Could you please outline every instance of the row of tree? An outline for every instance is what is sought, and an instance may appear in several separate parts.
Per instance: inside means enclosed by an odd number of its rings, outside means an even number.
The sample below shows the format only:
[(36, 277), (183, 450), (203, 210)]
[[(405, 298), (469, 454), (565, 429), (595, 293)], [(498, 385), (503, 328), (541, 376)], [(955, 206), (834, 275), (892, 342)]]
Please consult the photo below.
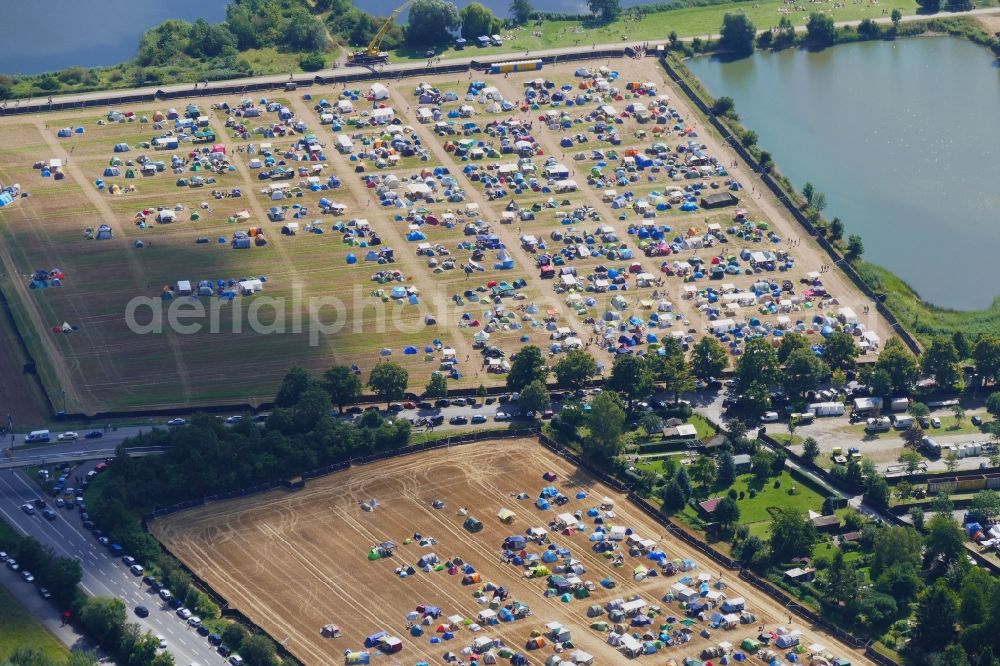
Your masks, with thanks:
[(99, 662), (96, 656), (91, 653), (77, 650), (72, 651), (65, 659), (52, 658), (40, 648), (34, 646), (24, 645), (16, 648), (2, 661), (0, 661), (0, 666), (97, 666)]
[(0, 530), (0, 550), (7, 552), (9, 556), (15, 558), (20, 565), (22, 571), (30, 571), (35, 578), (38, 585), (47, 588), (52, 595), (52, 600), (60, 609), (69, 610), (76, 599), (77, 587), (82, 577), (82, 570), (79, 560), (58, 556), (51, 547), (42, 544), (33, 537), (19, 535), (10, 530)]

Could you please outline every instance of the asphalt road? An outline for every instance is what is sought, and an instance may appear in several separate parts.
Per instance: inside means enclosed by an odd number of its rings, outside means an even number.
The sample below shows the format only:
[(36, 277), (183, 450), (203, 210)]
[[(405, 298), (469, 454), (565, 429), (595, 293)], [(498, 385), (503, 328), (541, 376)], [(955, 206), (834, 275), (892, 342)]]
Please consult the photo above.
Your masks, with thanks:
[[(0, 516), (18, 531), (34, 537), (42, 543), (51, 546), (58, 555), (79, 559), (84, 567), (81, 587), (87, 595), (116, 597), (124, 600), (128, 608), (130, 621), (138, 622), (143, 629), (166, 638), (168, 649), (174, 656), (178, 666), (196, 663), (205, 666), (224, 663), (225, 659), (210, 646), (206, 638), (200, 636), (143, 585), (140, 577), (133, 576), (119, 558), (113, 556), (82, 526), (78, 510), (57, 509), (58, 517), (53, 521), (48, 521), (37, 512), (30, 516), (20, 508), (24, 503), (43, 496), (38, 487), (20, 470), (0, 473)], [(21, 581), (19, 585), (8, 586), (14, 594), (27, 603), (30, 598), (38, 598), (37, 587)], [(132, 610), (140, 604), (150, 609), (150, 616), (144, 619), (137, 617)], [(71, 472), (71, 476), (88, 472), (92, 465), (80, 467)], [(28, 608), (35, 610), (37, 603)]]

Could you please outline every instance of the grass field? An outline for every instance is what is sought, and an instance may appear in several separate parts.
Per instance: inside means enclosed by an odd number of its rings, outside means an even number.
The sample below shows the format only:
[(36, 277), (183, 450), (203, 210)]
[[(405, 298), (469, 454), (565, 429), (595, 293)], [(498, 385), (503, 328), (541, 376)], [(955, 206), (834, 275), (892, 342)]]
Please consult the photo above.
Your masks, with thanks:
[(984, 334), (994, 335), (1000, 328), (1000, 299), (996, 300), (989, 309), (970, 311), (958, 311), (938, 307), (920, 300), (919, 295), (900, 278), (884, 268), (863, 261), (858, 267), (859, 272), (865, 280), (877, 292), (886, 293), (886, 304), (892, 312), (896, 314), (901, 323), (926, 343), (933, 337), (939, 335), (950, 335), (960, 330), (970, 341)]
[[(241, 100), (220, 98), (198, 100), (210, 126), (226, 145), (229, 168), (218, 172), (192, 171), (190, 161), (172, 172), (170, 157), (189, 158), (196, 147), (185, 143), (177, 151), (151, 149), (142, 146), (165, 128), (154, 130), (150, 121), (157, 109), (146, 105), (124, 110), (134, 112), (135, 122), (106, 122), (104, 110), (89, 110), (0, 120), (0, 182), (17, 182), (32, 196), (0, 212), (0, 259), (7, 270), (4, 286), (52, 400), (65, 393), (68, 411), (246, 402), (253, 404), (270, 398), (285, 370), (294, 363), (319, 372), (334, 364), (355, 364), (365, 373), (386, 356), (410, 371), (410, 391), (421, 392), (430, 374), (442, 367), (443, 348), (454, 349), (463, 388), (503, 382), (503, 375), (485, 373), (473, 348), (473, 333), (489, 325), (490, 342), (510, 353), (527, 342), (548, 348), (550, 326), (567, 326), (584, 337), (609, 310), (651, 321), (656, 307), (670, 308), (653, 328), (667, 336), (674, 325), (705, 331), (704, 295), (684, 294), (682, 274), (663, 277), (663, 284), (639, 287), (628, 279), (617, 292), (583, 285), (566, 292), (559, 280), (541, 280), (536, 268), (537, 251), (520, 240), (529, 233), (559, 250), (553, 231), (593, 234), (599, 224), (613, 230), (615, 240), (603, 241), (602, 250), (636, 247), (635, 226), (643, 218), (632, 208), (613, 208), (605, 194), (617, 177), (599, 165), (609, 158), (593, 155), (594, 148), (617, 150), (613, 166), (628, 146), (639, 152), (657, 141), (678, 148), (692, 138), (682, 126), (643, 124), (632, 116), (616, 119), (621, 145), (599, 142), (591, 111), (607, 99), (595, 94), (583, 104), (542, 107), (564, 116), (571, 129), (538, 121), (538, 112), (525, 106), (508, 114), (532, 123), (539, 171), (548, 155), (562, 160), (581, 187), (557, 195), (544, 178), (519, 192), (496, 196), (463, 171), (474, 164), (487, 174), (499, 164), (515, 162), (514, 154), (477, 161), (458, 156), (452, 144), (464, 138), (460, 124), (455, 135), (441, 135), (416, 121), (417, 101), (412, 83), (390, 82), (390, 100), (405, 136), (421, 146), (422, 157), (405, 157), (396, 167), (360, 152), (372, 150), (384, 129), (369, 128), (366, 115), (374, 105), (358, 98), (354, 110), (339, 119), (342, 128), (321, 124), (315, 101), (346, 94), (338, 87), (310, 89), (311, 101), (294, 94), (268, 100), (291, 109), (293, 119), (283, 124), (271, 110), (257, 118), (232, 118), (251, 138), (236, 141), (229, 113), (207, 107), (227, 101), (232, 109)], [(215, 297), (158, 299), (164, 289), (188, 282), (266, 278), (263, 293), (227, 301)], [(252, 162), (261, 156), (239, 151), (238, 146), (270, 144), (272, 159), (296, 170), (291, 198), (273, 201)], [(657, 222), (678, 236), (706, 234), (706, 224), (732, 229), (732, 210), (682, 212), (677, 206), (657, 212)], [(631, 277), (638, 269), (659, 275), (664, 258), (632, 255), (639, 265), (595, 255), (568, 258), (583, 280), (614, 266)], [(363, 261), (366, 248), (353, 245), (333, 228), (368, 221), (384, 247), (393, 247), (396, 262), (390, 264)], [(766, 221), (779, 238), (793, 238), (801, 232), (769, 203), (748, 197), (740, 199), (749, 219)], [(662, 172), (620, 177), (637, 199), (690, 183)], [(497, 250), (476, 251), (464, 226), (481, 220), (508, 250), (515, 265), (512, 271), (497, 266)], [(401, 195), (411, 184), (430, 181), (438, 190), (407, 208), (381, 205), (381, 191)], [(622, 60), (615, 63), (623, 80), (663, 81), (664, 75), (653, 61)], [(520, 105), (534, 73), (488, 79), (504, 99)], [(780, 276), (795, 284), (820, 261), (817, 249), (805, 245), (790, 252), (796, 264)], [(280, 234), (281, 223), (267, 221), (271, 206), (285, 207), (300, 225), (314, 223), (326, 233)], [(29, 276), (38, 269), (60, 268), (66, 274), (63, 287), (28, 290)], [(477, 129), (467, 136), (491, 145), (499, 141), (483, 130), (498, 115), (485, 113), (486, 103), (472, 102)], [(833, 273), (823, 283), (842, 303), (860, 309), (859, 294)], [(262, 230), (268, 245), (233, 251), (227, 242), (235, 231)], [(150, 176), (124, 177), (140, 154), (168, 163), (164, 171)], [(314, 133), (325, 146), (325, 160), (306, 161), (305, 152), (295, 145), (302, 133)], [(417, 241), (406, 240), (418, 216), (427, 220), (420, 228), (426, 242), (448, 252), (431, 258), (417, 253)], [(62, 181), (43, 177), (33, 163), (56, 157), (69, 161)], [(487, 291), (499, 281), (525, 280), (517, 296), (494, 303)], [(544, 73), (558, 87), (578, 88), (571, 64), (549, 68)], [(773, 243), (764, 237), (728, 237), (725, 255)], [(776, 308), (763, 303), (739, 312), (732, 304), (723, 310), (734, 317), (776, 318)], [(536, 211), (534, 219), (501, 224), (501, 215), (512, 202)], [(163, 331), (139, 332), (126, 318), (129, 306), (139, 303), (134, 320), (142, 329), (162, 310)], [(355, 160), (332, 149), (337, 133), (355, 135)], [(417, 306), (384, 293), (404, 284), (420, 293)], [(105, 223), (113, 229), (113, 240), (84, 240), (84, 230)], [(321, 215), (317, 205), (323, 196), (346, 206), (344, 215)], [(371, 280), (376, 270), (399, 270), (403, 282), (380, 285)], [(697, 126), (697, 118), (664, 82), (672, 107)], [(715, 173), (701, 182), (711, 190), (726, 188), (729, 173)], [(829, 306), (798, 295), (786, 312)], [(749, 290), (754, 275), (726, 276), (733, 290)], [(154, 211), (165, 206), (178, 212), (174, 223), (156, 223)], [(202, 188), (177, 186), (179, 178), (214, 177)], [(335, 189), (313, 191), (309, 178), (340, 181)], [(712, 134), (702, 137), (709, 153), (726, 156)], [(467, 81), (443, 79), (431, 82), (461, 92)], [(121, 176), (103, 176), (112, 159), (123, 160)], [(610, 366), (611, 354), (592, 346), (599, 363)], [(83, 127), (70, 138), (57, 138), (60, 127)], [(71, 334), (53, 333), (64, 321), (79, 328)], [(134, 186), (136, 191), (110, 194), (110, 186)], [(127, 142), (133, 149), (115, 154), (114, 145)], [(187, 333), (179, 323), (202, 326)], [(722, 251), (705, 249), (706, 261)], [(394, 184), (381, 178), (390, 174), (402, 182)]]
[[(482, 443), (396, 458), (311, 481), (299, 493), (274, 493), (206, 506), (152, 522), (152, 532), (199, 575), (308, 665), (331, 663), (349, 649), (360, 649), (363, 637), (381, 629), (402, 638), (404, 659), (434, 662), (447, 650), (458, 652), (477, 636), (497, 639), (520, 652), (533, 631), (545, 632), (544, 624), (557, 620), (570, 630), (574, 646), (595, 656), (597, 663), (622, 663), (622, 655), (606, 642), (606, 633), (588, 628), (587, 606), (636, 595), (659, 607), (652, 627), (683, 615), (676, 602), (660, 602), (667, 587), (681, 577), (708, 574), (714, 581), (718, 567), (677, 539), (613, 491), (531, 440)], [(606, 496), (614, 500), (615, 522), (655, 541), (672, 558), (691, 558), (699, 566), (686, 574), (633, 580), (634, 567), (649, 560), (624, 554), (624, 566), (617, 567), (591, 548), (586, 534), (550, 532), (551, 540), (568, 549), (586, 570), (580, 578), (595, 581), (608, 577), (617, 583), (615, 590), (597, 586), (589, 598), (567, 601), (545, 594), (545, 578), (527, 578), (521, 567), (500, 562), (499, 547), (507, 535), (524, 534), (527, 528), (547, 525), (558, 511), (585, 511)], [(443, 571), (423, 572), (402, 579), (393, 572), (432, 551), (442, 558), (459, 558), (474, 567), (484, 581), (507, 587), (511, 598), (531, 606), (530, 617), (471, 630), (463, 620), (474, 620), (485, 606), (472, 596), (478, 585), (462, 585), (462, 577)], [(714, 632), (709, 639), (698, 636), (702, 622), (694, 619), (692, 641), (634, 661), (649, 664), (697, 656), (705, 646), (725, 639), (737, 645), (757, 627)], [(771, 627), (787, 622), (784, 606), (726, 573), (727, 596), (744, 596), (759, 622)], [(565, 507), (541, 512), (531, 501), (548, 482), (541, 477), (544, 470), (557, 473), (555, 484), (571, 498), (584, 491), (588, 498), (571, 500)], [(405, 615), (419, 604), (439, 605), (443, 612), (422, 637), (409, 635)], [(805, 645), (817, 642), (857, 663), (868, 664), (867, 660), (817, 629), (795, 623), (806, 635)], [(393, 558), (367, 561), (368, 548), (388, 538), (400, 544)], [(448, 622), (457, 614), (455, 638), (438, 645), (427, 641), (439, 622)], [(462, 527), (461, 506), (484, 523), (483, 531), (471, 533)], [(341, 639), (322, 639), (318, 629), (326, 623), (337, 623), (345, 633)], [(553, 651), (551, 645), (527, 653), (530, 664), (541, 664)], [(502, 506), (517, 513), (510, 524), (502, 524), (495, 516)], [(403, 541), (415, 533), (436, 540), (431, 547)], [(357, 502), (374, 498), (380, 503), (373, 513), (360, 510)], [(510, 495), (525, 491), (530, 499), (519, 501)], [(444, 501), (444, 509), (432, 509), (432, 500)], [(545, 547), (529, 545), (529, 553)]]
[(61, 662), (69, 655), (69, 650), (35, 619), (28, 612), (8, 591), (5, 587), (0, 586), (0, 662), (4, 662), (14, 650), (20, 647), (32, 647), (41, 651), (51, 660)]
[[(798, 480), (786, 469), (780, 475), (761, 482), (751, 474), (740, 474), (731, 488), (738, 493), (743, 493), (745, 497), (736, 500), (740, 513), (739, 524), (749, 526), (751, 535), (765, 536), (772, 517), (771, 511), (775, 509), (797, 509), (803, 512), (819, 511), (823, 502), (823, 496), (809, 484)], [(689, 505), (683, 510), (683, 517), (691, 524), (699, 524), (702, 519), (696, 508)], [(727, 489), (710, 494), (714, 497), (729, 493)], [(774, 488), (776, 480), (780, 485)], [(751, 497), (751, 489), (755, 496)]]

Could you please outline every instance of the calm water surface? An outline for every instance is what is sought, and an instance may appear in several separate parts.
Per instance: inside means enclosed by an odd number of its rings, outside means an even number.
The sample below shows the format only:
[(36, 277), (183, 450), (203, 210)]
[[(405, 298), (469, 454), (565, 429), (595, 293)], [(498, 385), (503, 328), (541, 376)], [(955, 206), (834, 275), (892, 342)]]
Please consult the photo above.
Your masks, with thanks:
[(706, 57), (692, 60), (688, 65), (714, 95), (731, 95), (744, 124), (758, 132), (761, 145), (770, 150), (781, 169), (798, 188), (810, 180), (827, 198), (826, 218), (840, 216), (849, 230), (863, 236), (867, 258), (900, 275), (929, 302), (958, 309), (986, 308), (1000, 292), (1000, 137), (996, 124), (1000, 114), (1000, 71), (986, 50), (961, 39), (942, 37), (842, 45), (816, 53), (790, 50), (775, 54), (765, 52), (728, 64)]

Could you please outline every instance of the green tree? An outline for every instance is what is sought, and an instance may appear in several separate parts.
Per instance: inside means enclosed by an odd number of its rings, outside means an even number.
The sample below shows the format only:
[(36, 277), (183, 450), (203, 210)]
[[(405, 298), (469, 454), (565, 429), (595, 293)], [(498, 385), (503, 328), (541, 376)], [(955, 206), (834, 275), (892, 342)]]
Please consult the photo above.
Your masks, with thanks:
[(961, 428), (962, 424), (966, 418), (966, 414), (964, 408), (960, 404), (956, 404), (952, 406), (953, 419), (954, 417), (956, 424), (956, 428)]
[(126, 622), (127, 612), (125, 604), (121, 599), (97, 596), (88, 598), (81, 609), (79, 614), (80, 620), (88, 635), (102, 645), (112, 645), (116, 643)]
[(971, 356), (975, 364), (976, 370), (982, 383), (996, 382), (1000, 374), (1000, 336), (990, 335), (984, 335), (977, 340), (973, 347)]
[(413, 0), (409, 8), (408, 17), (408, 23), (405, 33), (406, 40), (410, 45), (425, 46), (446, 43), (451, 40), (451, 31), (460, 26), (460, 20), (458, 10), (454, 4), (445, 0)]
[(955, 639), (957, 631), (958, 611), (958, 604), (956, 596), (948, 587), (944, 579), (938, 579), (934, 584), (926, 589), (919, 597), (916, 612), (916, 621), (911, 641), (930, 652), (936, 652), (941, 650)]
[(99, 662), (97, 658), (93, 653), (74, 649), (68, 656), (65, 666), (98, 666)]
[(621, 11), (620, 0), (587, 0), (587, 6), (595, 17), (602, 22), (610, 22), (617, 18)]
[(758, 133), (753, 130), (746, 130), (743, 134), (741, 141), (742, 145), (747, 148), (750, 148), (754, 146), (758, 143), (759, 137)]
[(593, 399), (587, 421), (589, 432), (583, 441), (582, 448), (585, 457), (594, 462), (601, 464), (607, 464), (620, 453), (621, 437), (625, 429), (625, 412), (620, 398), (612, 391), (604, 391)]
[(973, 5), (972, 0), (947, 0), (947, 10), (954, 12), (967, 11), (973, 9)]
[(754, 383), (762, 386), (766, 389), (774, 383), (777, 378), (780, 366), (777, 355), (767, 339), (758, 337), (747, 342), (744, 352), (737, 362), (735, 371), (738, 391), (746, 393)]
[(733, 99), (728, 96), (723, 96), (716, 98), (711, 107), (711, 111), (714, 115), (721, 116), (726, 116), (731, 114), (734, 112), (735, 104)]
[(834, 242), (839, 241), (843, 236), (845, 229), (843, 221), (839, 217), (835, 217), (830, 221), (829, 228), (830, 240)]
[(675, 479), (670, 479), (661, 487), (660, 496), (663, 507), (666, 511), (674, 512), (683, 509), (686, 503), (687, 499), (683, 491)]
[(232, 650), (237, 651), (241, 649), (243, 642), (247, 639), (249, 635), (245, 629), (240, 625), (236, 623), (227, 623), (224, 628), (221, 634), (224, 644), (231, 648)]
[(919, 378), (919, 372), (916, 360), (899, 339), (894, 337), (889, 339), (884, 346), (875, 365), (875, 372), (882, 370), (887, 374), (890, 384), (890, 390), (897, 394), (905, 394), (909, 392), (911, 386)]
[(712, 519), (725, 529), (727, 529), (739, 522), (740, 516), (740, 509), (736, 502), (731, 498), (727, 496), (720, 500), (712, 514)]
[(320, 52), (326, 47), (327, 36), (323, 25), (317, 20), (304, 8), (295, 8), (285, 21), (284, 25), (283, 42), (290, 49), (300, 52)]
[(837, 548), (830, 565), (826, 572), (824, 589), (826, 594), (823, 602), (836, 608), (843, 608), (846, 615), (852, 615), (857, 611), (861, 579), (855, 562), (845, 562), (843, 550)]
[(898, 28), (903, 16), (901, 12), (898, 8), (894, 8), (891, 13), (891, 21), (894, 29), (898, 29)]
[(627, 414), (631, 414), (635, 402), (649, 397), (654, 391), (653, 379), (648, 366), (641, 357), (628, 354), (621, 354), (615, 358), (610, 376), (606, 383), (606, 387), (620, 394), (625, 401)]
[(527, 23), (533, 13), (533, 8), (528, 0), (512, 0), (508, 9), (514, 23), (520, 25)]
[(715, 461), (710, 456), (699, 456), (690, 466), (690, 476), (693, 481), (706, 488), (711, 487), (716, 480), (718, 475)]
[(541, 380), (537, 379), (524, 388), (521, 392), (519, 404), (522, 409), (529, 413), (539, 413), (549, 408), (551, 403), (549, 394), (545, 383)]
[(775, 561), (780, 562), (788, 561), (793, 557), (806, 555), (810, 554), (817, 538), (815, 527), (805, 514), (797, 509), (791, 508), (777, 508), (769, 528), (770, 536), (770, 550)]
[(692, 371), (697, 378), (707, 381), (708, 379), (720, 376), (728, 364), (728, 353), (719, 341), (713, 337), (707, 336), (697, 342), (692, 349), (691, 358)]
[(437, 371), (432, 373), (424, 391), (424, 397), (431, 398), (441, 398), (448, 396), (447, 379), (443, 373)]
[(990, 394), (986, 401), (986, 408), (988, 413), (992, 415), (995, 419), (1000, 418), (1000, 391), (998, 391)]
[(519, 391), (535, 380), (545, 381), (548, 371), (541, 349), (533, 345), (526, 345), (511, 356), (511, 368), (507, 375), (506, 384), (508, 389), (512, 391)]
[(916, 419), (920, 419), (927, 418), (930, 413), (930, 408), (925, 403), (918, 401), (911, 401), (907, 408), (907, 413)]
[(784, 364), (795, 350), (810, 350), (811, 344), (805, 335), (793, 331), (788, 333), (781, 338), (781, 342), (777, 350), (777, 357), (779, 362)]
[(460, 12), (461, 26), (461, 35), (468, 40), (473, 40), (482, 35), (493, 35), (499, 31), (503, 23), (488, 8), (477, 2), (472, 2), (464, 7)]
[(852, 336), (844, 331), (835, 331), (824, 341), (823, 350), (823, 358), (832, 369), (851, 370), (855, 367), (859, 350)]
[(734, 554), (741, 564), (748, 565), (752, 564), (757, 558), (766, 555), (766, 546), (763, 540), (759, 537), (755, 535), (751, 535), (734, 548)]
[(903, 464), (908, 474), (913, 474), (918, 470), (923, 458), (918, 452), (911, 450), (905, 450), (899, 456), (898, 461)]
[(726, 13), (723, 18), (723, 23), (720, 33), (719, 48), (740, 55), (748, 55), (753, 52), (756, 33), (756, 28), (746, 15), (741, 13), (734, 14)]
[(957, 561), (964, 552), (965, 536), (962, 529), (950, 516), (943, 513), (937, 513), (926, 522), (925, 548), (924, 554), (927, 561), (932, 562), (939, 560), (943, 561), (946, 565)]
[(899, 613), (897, 601), (893, 596), (880, 592), (868, 590), (861, 595), (858, 611), (866, 625), (873, 628), (885, 628)]
[(314, 384), (314, 380), (304, 368), (294, 366), (286, 372), (275, 398), (275, 407), (290, 407), (295, 405), (307, 389)]
[(818, 442), (812, 437), (807, 437), (803, 443), (803, 457), (812, 464), (819, 455), (820, 453)]
[(946, 390), (959, 389), (962, 377), (959, 366), (960, 358), (953, 341), (950, 337), (942, 336), (935, 336), (923, 352), (920, 360), (921, 368), (924, 374), (931, 376), (935, 379), (940, 387)]
[(866, 477), (863, 499), (867, 503), (879, 509), (884, 509), (888, 507), (891, 493), (885, 477), (879, 474), (874, 474)]
[(809, 17), (806, 24), (807, 30), (807, 40), (815, 45), (823, 47), (831, 45), (836, 41), (836, 29), (832, 17), (818, 12), (813, 12)]
[(597, 370), (596, 361), (590, 353), (581, 349), (574, 349), (563, 355), (553, 368), (559, 386), (569, 389), (577, 390), (585, 387), (593, 377)]
[(325, 56), (319, 52), (314, 52), (303, 55), (299, 60), (299, 66), (303, 71), (310, 72), (315, 72), (325, 68)]
[(807, 206), (811, 206), (812, 202), (814, 196), (816, 191), (814, 186), (809, 180), (802, 186), (802, 195), (805, 200)]
[(826, 198), (825, 194), (821, 192), (816, 192), (813, 197), (812, 207), (815, 211), (820, 212), (825, 209), (827, 205)]
[(906, 606), (913, 600), (923, 587), (923, 582), (915, 566), (908, 563), (894, 563), (880, 574), (875, 582), (876, 589), (895, 598), (900, 606)]
[(240, 654), (248, 666), (274, 666), (276, 659), (276, 649), (272, 640), (266, 636), (261, 634), (255, 634), (245, 639), (240, 647)]
[(728, 487), (732, 486), (736, 479), (736, 473), (733, 455), (730, 451), (724, 449), (720, 454), (718, 459), (717, 482), (722, 487)]
[(772, 454), (765, 450), (760, 450), (751, 457), (751, 472), (757, 479), (762, 481), (767, 479), (772, 475), (773, 467), (773, 458)]
[(968, 627), (985, 622), (990, 617), (990, 611), (997, 588), (996, 580), (987, 571), (978, 567), (972, 567), (963, 577), (959, 594), (960, 611), (959, 616), (963, 626)]
[(976, 493), (972, 498), (969, 505), (970, 512), (975, 514), (975, 522), (987, 524), (993, 524), (1000, 515), (1000, 493), (993, 490), (983, 490)]
[(950, 451), (944, 455), (944, 461), (946, 468), (948, 472), (954, 472), (958, 467), (959, 463), (959, 459), (956, 452)]
[(925, 528), (924, 517), (925, 515), (923, 510), (919, 507), (913, 507), (909, 510), (908, 515), (914, 527), (918, 532), (922, 532)]
[(326, 371), (323, 376), (322, 384), (330, 396), (332, 403), (337, 406), (341, 414), (345, 406), (356, 403), (361, 395), (363, 386), (360, 377), (348, 366), (334, 366)]
[(784, 365), (784, 369), (782, 373), (782, 384), (787, 394), (794, 399), (802, 397), (806, 391), (815, 389), (829, 375), (830, 371), (826, 363), (809, 349), (797, 349), (791, 353)]
[(399, 365), (390, 362), (378, 363), (370, 374), (368, 385), (376, 395), (387, 403), (403, 398), (408, 384), (408, 372)]
[(847, 246), (845, 257), (848, 261), (854, 261), (860, 258), (864, 253), (864, 245), (861, 236), (854, 234), (848, 235)]

